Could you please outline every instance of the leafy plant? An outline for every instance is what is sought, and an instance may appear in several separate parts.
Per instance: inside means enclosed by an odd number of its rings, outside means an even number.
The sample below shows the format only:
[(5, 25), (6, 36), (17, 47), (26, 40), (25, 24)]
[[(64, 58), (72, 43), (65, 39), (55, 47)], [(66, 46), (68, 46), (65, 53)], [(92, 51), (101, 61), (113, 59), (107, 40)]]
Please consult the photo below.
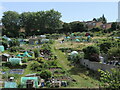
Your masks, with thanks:
[(101, 74), (100, 80), (105, 84), (103, 85), (107, 84), (106, 87), (117, 89), (120, 88), (120, 71), (119, 73), (120, 70), (118, 69), (111, 69), (111, 72), (100, 70), (99, 71)]
[(89, 59), (91, 61), (99, 61), (99, 48), (95, 46), (89, 46), (83, 49), (84, 54), (84, 58)]
[(30, 69), (33, 70), (37, 70), (38, 69), (40, 64), (36, 61), (32, 61), (34, 62), (30, 63)]
[(51, 77), (52, 73), (48, 70), (44, 70), (46, 71), (43, 71), (40, 73), (40, 77), (46, 80)]

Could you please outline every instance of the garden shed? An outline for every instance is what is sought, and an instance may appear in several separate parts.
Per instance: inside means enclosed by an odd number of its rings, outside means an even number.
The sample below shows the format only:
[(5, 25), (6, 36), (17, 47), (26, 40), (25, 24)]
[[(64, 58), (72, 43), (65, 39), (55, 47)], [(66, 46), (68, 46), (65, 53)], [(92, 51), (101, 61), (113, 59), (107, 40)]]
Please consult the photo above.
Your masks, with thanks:
[(0, 52), (3, 52), (4, 50), (4, 46), (2, 45), (0, 45)]
[(4, 53), (6, 54), (2, 54), (0, 57), (0, 59), (1, 57), (3, 62), (8, 62), (8, 60), (10, 56), (11, 55)]
[(21, 59), (22, 58), (9, 58), (9, 62), (13, 65), (17, 65), (17, 64), (21, 65), (22, 64)]
[(31, 85), (32, 83), (32, 87), (38, 88), (39, 80), (39, 78), (37, 77), (21, 77), (21, 84), (23, 87), (24, 88), (29, 88), (28, 84), (29, 85), (31, 86), (30, 83)]
[(5, 81), (4, 86), (4, 88), (17, 88), (17, 83), (16, 82), (12, 82), (8, 81), (10, 82)]

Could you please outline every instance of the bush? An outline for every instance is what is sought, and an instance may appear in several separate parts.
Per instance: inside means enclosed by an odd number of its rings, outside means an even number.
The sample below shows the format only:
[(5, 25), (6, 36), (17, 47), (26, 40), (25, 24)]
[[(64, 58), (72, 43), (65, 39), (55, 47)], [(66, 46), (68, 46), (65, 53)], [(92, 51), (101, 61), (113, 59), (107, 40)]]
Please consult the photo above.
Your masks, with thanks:
[(9, 43), (10, 47), (15, 46), (19, 46), (20, 44), (20, 42), (16, 39), (12, 39)]
[(24, 48), (17, 46), (13, 47), (11, 47), (9, 48), (10, 52), (18, 52), (20, 50), (24, 50)]
[(38, 49), (34, 49), (34, 51), (33, 49), (35, 57), (39, 57), (40, 53)]
[(27, 64), (22, 64), (21, 66), (22, 68), (26, 68), (27, 66)]
[(84, 54), (84, 58), (89, 59), (91, 61), (99, 61), (99, 48), (95, 46), (89, 46), (83, 49)]
[(40, 64), (36, 61), (32, 61), (34, 62), (30, 63), (30, 69), (33, 70), (37, 70), (38, 69)]
[(26, 59), (25, 57), (22, 61), (22, 63), (27, 63), (28, 61), (27, 57)]
[(50, 61), (48, 62), (49, 66), (57, 66), (57, 61), (53, 60), (55, 61)]
[(0, 41), (0, 45), (3, 45), (5, 49), (5, 51), (8, 47), (7, 41)]
[(99, 45), (100, 47), (100, 51), (103, 51), (105, 53), (109, 52), (108, 51), (112, 45), (110, 41), (106, 41), (104, 42)]
[(113, 47), (109, 49), (108, 52), (108, 57), (111, 61), (113, 58), (114, 57), (119, 57), (120, 59), (120, 47)]
[(42, 71), (40, 74), (40, 77), (46, 80), (48, 80), (48, 77), (49, 79), (52, 75), (52, 73), (48, 70), (44, 70), (46, 71)]
[(101, 74), (100, 80), (105, 84), (103, 85), (107, 84), (106, 88), (107, 87), (110, 88), (114, 89), (113, 88), (117, 90), (119, 87), (120, 89), (120, 70), (118, 69), (111, 69), (111, 73), (107, 71), (105, 71), (99, 70), (99, 71)]

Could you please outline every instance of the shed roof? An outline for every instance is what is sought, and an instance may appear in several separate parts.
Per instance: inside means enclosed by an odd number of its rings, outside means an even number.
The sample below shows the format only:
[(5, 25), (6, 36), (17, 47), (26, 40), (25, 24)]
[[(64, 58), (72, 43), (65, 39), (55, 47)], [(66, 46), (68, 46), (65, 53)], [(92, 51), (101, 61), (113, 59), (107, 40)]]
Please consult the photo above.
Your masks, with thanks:
[(4, 88), (17, 88), (17, 83), (15, 82), (6, 82), (5, 80)]
[(9, 58), (9, 61), (12, 65), (21, 64), (21, 58)]

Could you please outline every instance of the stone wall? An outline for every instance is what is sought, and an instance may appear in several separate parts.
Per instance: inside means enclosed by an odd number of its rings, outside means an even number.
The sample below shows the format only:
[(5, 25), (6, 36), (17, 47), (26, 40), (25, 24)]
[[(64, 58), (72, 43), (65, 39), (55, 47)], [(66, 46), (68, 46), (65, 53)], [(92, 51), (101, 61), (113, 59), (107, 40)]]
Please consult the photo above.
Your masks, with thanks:
[(86, 59), (82, 59), (81, 58), (80, 63), (86, 67), (87, 67), (92, 70), (97, 71), (99, 69), (106, 71), (104, 70), (106, 70), (110, 72), (111, 69), (114, 68), (120, 68), (117, 66), (104, 64), (97, 62), (92, 62)]

